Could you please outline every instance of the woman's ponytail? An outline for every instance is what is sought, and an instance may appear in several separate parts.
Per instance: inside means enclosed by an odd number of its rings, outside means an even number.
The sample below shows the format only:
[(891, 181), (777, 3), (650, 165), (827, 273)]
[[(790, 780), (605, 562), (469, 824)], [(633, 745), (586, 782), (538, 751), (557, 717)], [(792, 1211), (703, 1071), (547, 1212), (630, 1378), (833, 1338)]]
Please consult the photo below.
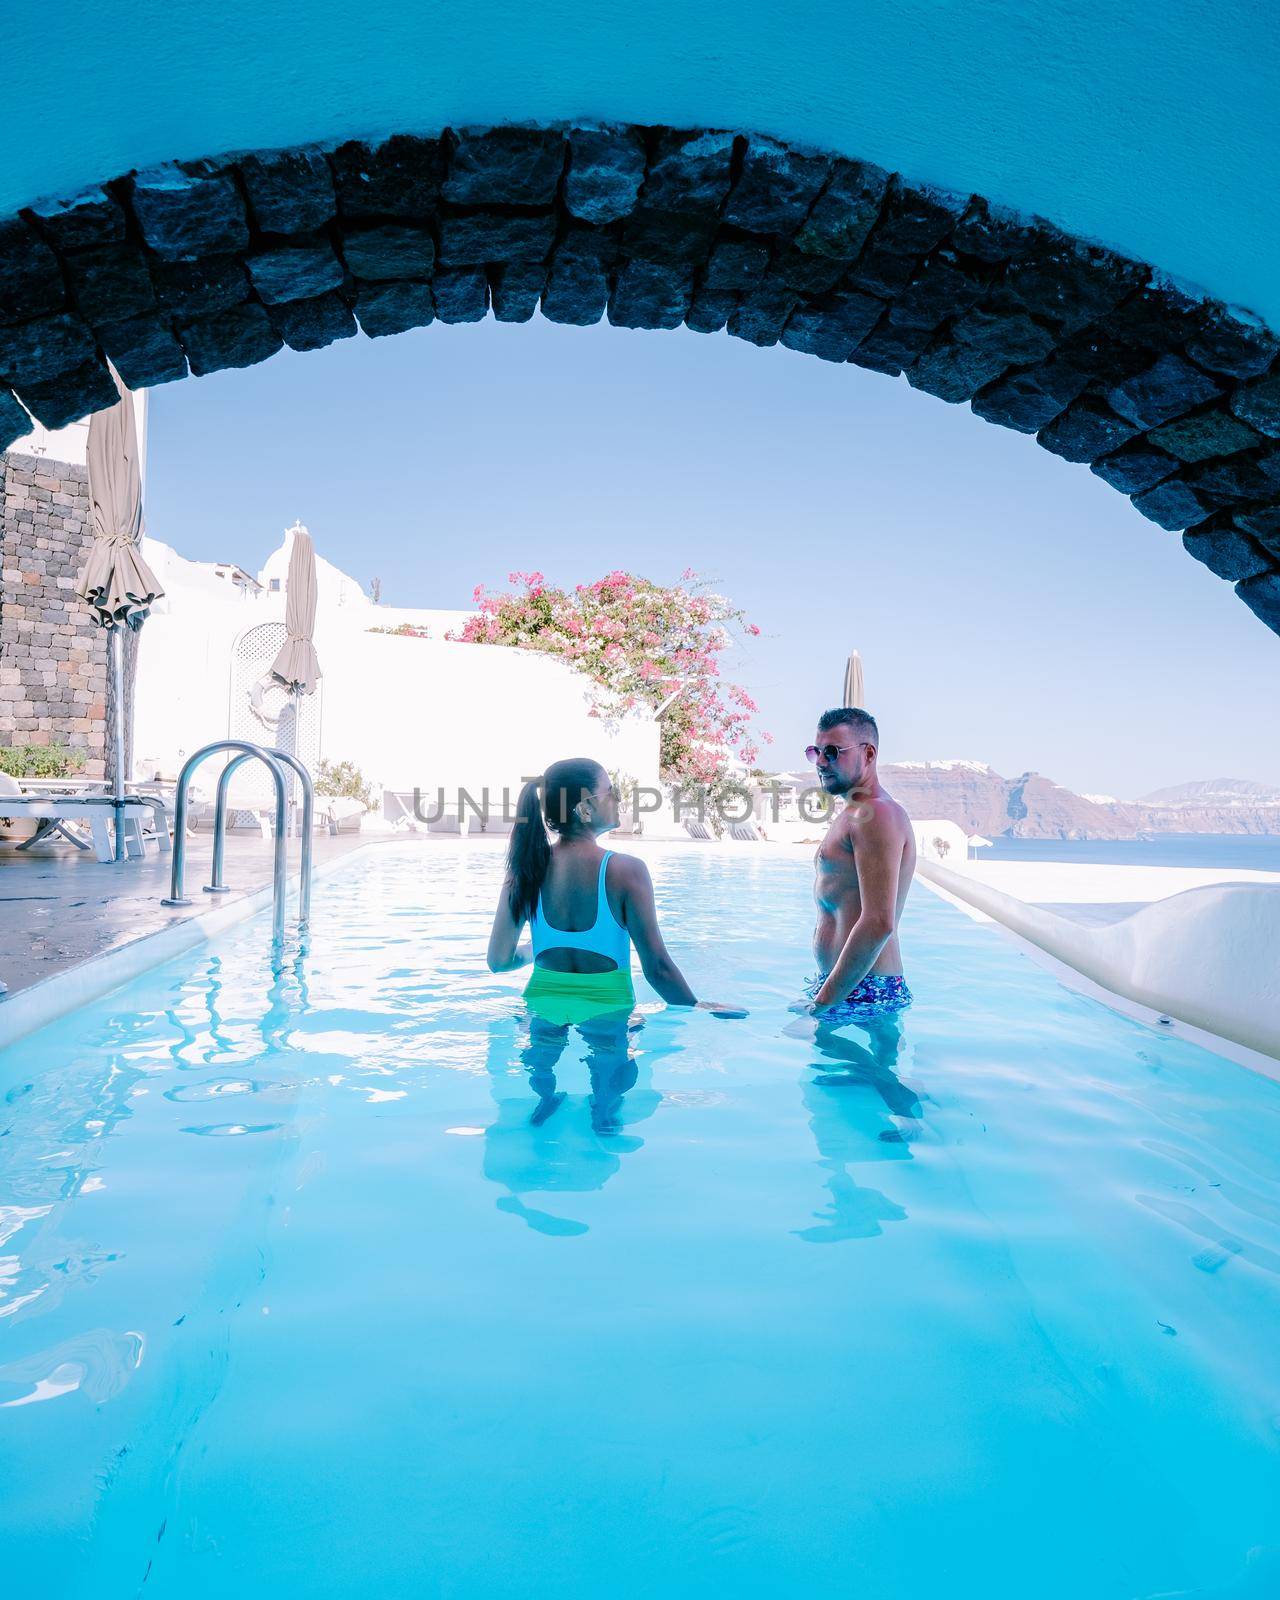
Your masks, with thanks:
[(534, 913), (550, 860), (551, 848), (544, 820), (539, 780), (525, 783), (518, 800), (515, 823), (511, 834), (507, 857), (511, 913), (517, 925)]

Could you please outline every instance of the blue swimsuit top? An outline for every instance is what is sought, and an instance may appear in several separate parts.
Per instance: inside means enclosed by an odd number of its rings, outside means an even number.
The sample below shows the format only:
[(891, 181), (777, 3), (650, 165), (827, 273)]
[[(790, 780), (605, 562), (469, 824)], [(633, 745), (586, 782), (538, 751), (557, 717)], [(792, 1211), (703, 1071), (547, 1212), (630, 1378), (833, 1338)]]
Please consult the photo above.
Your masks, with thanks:
[(595, 953), (614, 961), (617, 970), (630, 971), (630, 938), (626, 929), (618, 922), (609, 905), (606, 884), (607, 864), (613, 852), (605, 851), (599, 870), (596, 919), (589, 928), (574, 931), (558, 929), (547, 922), (543, 913), (542, 898), (540, 893), (530, 924), (533, 957), (535, 961), (541, 952), (552, 949), (572, 949)]

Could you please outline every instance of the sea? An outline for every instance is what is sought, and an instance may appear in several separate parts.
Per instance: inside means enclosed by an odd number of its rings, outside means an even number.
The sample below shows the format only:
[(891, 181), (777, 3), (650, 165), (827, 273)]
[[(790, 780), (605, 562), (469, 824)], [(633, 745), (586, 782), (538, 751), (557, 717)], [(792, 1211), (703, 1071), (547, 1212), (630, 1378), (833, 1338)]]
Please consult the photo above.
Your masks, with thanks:
[(991, 847), (973, 852), (978, 860), (1074, 862), (1080, 864), (1137, 865), (1196, 867), (1280, 872), (1280, 835), (1169, 834), (1152, 839), (1124, 840), (993, 839)]

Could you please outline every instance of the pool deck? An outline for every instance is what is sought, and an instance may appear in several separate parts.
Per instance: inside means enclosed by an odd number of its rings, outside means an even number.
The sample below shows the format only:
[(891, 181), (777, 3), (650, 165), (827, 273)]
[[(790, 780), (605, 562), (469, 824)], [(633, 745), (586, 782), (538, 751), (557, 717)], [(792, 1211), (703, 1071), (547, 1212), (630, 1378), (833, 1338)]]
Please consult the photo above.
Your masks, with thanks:
[[(227, 843), (225, 873), (232, 890), (217, 898), (203, 893), (201, 885), (208, 881), (212, 840), (208, 833), (189, 836), (186, 863), (186, 892), (195, 902), (189, 911), (165, 907), (159, 902), (168, 894), (172, 857), (149, 850), (145, 859), (100, 864), (92, 854), (58, 843), (20, 854), (8, 841), (0, 842), (0, 977), (10, 998), (37, 983), (208, 910), (216, 903), (231, 905), (270, 884), (272, 872), (272, 843), (258, 836), (232, 836)], [(316, 835), (313, 857), (317, 867), (366, 844), (405, 839), (405, 834)], [(290, 884), (296, 883), (298, 844), (290, 839)], [(426, 845), (431, 835), (408, 835)]]

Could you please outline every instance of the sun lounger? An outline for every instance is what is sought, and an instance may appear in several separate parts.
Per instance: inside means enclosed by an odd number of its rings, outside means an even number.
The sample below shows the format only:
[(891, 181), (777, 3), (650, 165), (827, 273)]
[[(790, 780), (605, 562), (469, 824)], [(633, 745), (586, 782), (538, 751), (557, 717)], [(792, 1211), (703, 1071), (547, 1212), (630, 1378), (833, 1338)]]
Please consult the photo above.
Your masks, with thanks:
[[(87, 822), (99, 862), (114, 860), (114, 821), (117, 803), (110, 795), (35, 795), (20, 793), (16, 795), (0, 795), (0, 815), (12, 820), (31, 819), (40, 824), (35, 834), (15, 847), (23, 853), (58, 836), (87, 851), (91, 845), (68, 824)], [(129, 795), (119, 802), (126, 856), (139, 859), (145, 852), (145, 838), (154, 836), (163, 854), (171, 848), (163, 801), (159, 797)], [(145, 832), (143, 823), (155, 819), (154, 835)]]

